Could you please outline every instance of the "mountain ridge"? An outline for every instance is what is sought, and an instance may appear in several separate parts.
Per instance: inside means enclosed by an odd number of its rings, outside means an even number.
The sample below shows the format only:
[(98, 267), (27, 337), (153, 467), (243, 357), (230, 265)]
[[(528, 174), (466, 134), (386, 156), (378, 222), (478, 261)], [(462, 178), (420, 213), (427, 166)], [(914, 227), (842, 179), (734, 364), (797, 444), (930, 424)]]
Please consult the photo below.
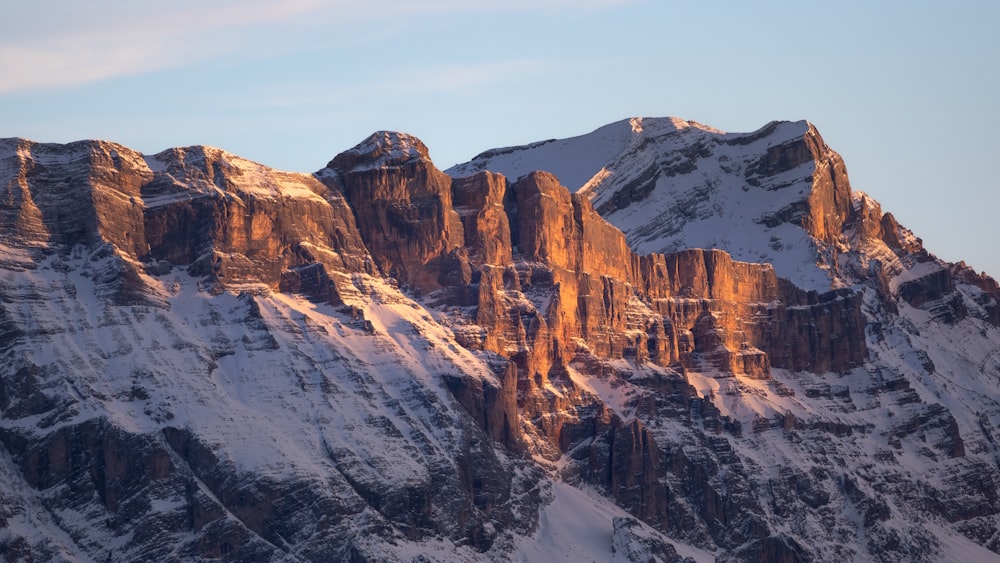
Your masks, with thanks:
[[(0, 439), (7, 494), (0, 501), (5, 556), (48, 560), (218, 557), (231, 560), (484, 560), (575, 548), (553, 534), (587, 490), (597, 494), (592, 527), (575, 533), (613, 538), (582, 557), (720, 560), (927, 560), (1000, 550), (996, 429), (1000, 422), (996, 281), (936, 260), (872, 200), (837, 181), (838, 162), (806, 123), (801, 140), (769, 138), (782, 124), (716, 144), (717, 131), (699, 125), (694, 142), (677, 147), (657, 139), (684, 137), (678, 120), (609, 125), (646, 136), (618, 161), (651, 165), (619, 168), (575, 194), (550, 173), (534, 172), (512, 180), (487, 170), (456, 179), (436, 169), (421, 141), (405, 134), (378, 132), (312, 175), (279, 172), (207, 147), (169, 149), (149, 158), (114, 144), (32, 145), (50, 157), (34, 158), (27, 141), (0, 157), (4, 278), (0, 282), (0, 345), (6, 364), (0, 380)], [(694, 209), (715, 209), (729, 177), (782, 211), (809, 165), (810, 188), (826, 193), (777, 221), (764, 236), (806, 233), (826, 287), (804, 289), (778, 277), (774, 267), (733, 260), (722, 248), (639, 254), (628, 236), (596, 212), (637, 177), (646, 197), (608, 208), (648, 207), (676, 179), (686, 193), (703, 186), (685, 182), (692, 172), (719, 169), (717, 187), (696, 197)]]

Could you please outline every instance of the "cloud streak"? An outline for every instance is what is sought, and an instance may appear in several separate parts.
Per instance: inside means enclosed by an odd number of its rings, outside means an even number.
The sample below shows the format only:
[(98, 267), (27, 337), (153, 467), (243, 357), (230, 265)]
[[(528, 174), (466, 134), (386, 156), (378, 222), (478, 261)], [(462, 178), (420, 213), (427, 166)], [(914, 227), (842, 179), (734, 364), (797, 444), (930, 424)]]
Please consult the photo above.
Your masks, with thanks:
[[(637, 2), (633, 0), (482, 0), (478, 1), (434, 0), (423, 2), (384, 0), (378, 3), (359, 0), (296, 0), (277, 3), (258, 0), (217, 2), (206, 6), (203, 2), (190, 0), (153, 4), (109, 0), (87, 3), (64, 0), (22, 2), (8, 13), (0, 32), (0, 93), (39, 90), (84, 84), (111, 78), (183, 67), (227, 56), (250, 58), (261, 54), (260, 31), (287, 30), (293, 27), (327, 25), (334, 29), (344, 29), (345, 25), (363, 25), (399, 21), (406, 18), (575, 9), (595, 10), (610, 9)], [(307, 48), (300, 45), (269, 45), (276, 49)]]
[(515, 58), (513, 59), (464, 64), (409, 65), (386, 72), (375, 78), (347, 82), (303, 81), (265, 85), (242, 102), (244, 108), (265, 109), (298, 108), (312, 106), (350, 106), (356, 108), (362, 104), (383, 103), (386, 98), (447, 94), (463, 96), (477, 95), (504, 83), (526, 79), (546, 73), (555, 72), (571, 63), (538, 58)]
[(317, 9), (318, 3), (313, 1), (285, 2), (278, 6), (260, 2), (241, 4), (229, 3), (206, 8), (189, 1), (150, 7), (144, 10), (111, 2), (97, 3), (94, 10), (82, 12), (65, 2), (37, 3), (37, 9), (52, 9), (51, 4), (63, 4), (46, 18), (33, 13), (15, 13), (25, 24), (0, 32), (0, 92), (40, 89), (81, 84), (119, 76), (174, 68), (236, 52), (251, 43), (246, 31), (263, 24), (288, 22)]

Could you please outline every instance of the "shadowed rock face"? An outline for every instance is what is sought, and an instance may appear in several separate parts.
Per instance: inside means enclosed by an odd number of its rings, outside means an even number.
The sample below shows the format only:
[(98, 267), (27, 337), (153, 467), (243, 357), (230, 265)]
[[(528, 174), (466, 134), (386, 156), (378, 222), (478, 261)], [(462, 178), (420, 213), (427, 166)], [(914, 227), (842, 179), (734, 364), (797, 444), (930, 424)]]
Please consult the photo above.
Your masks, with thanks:
[[(600, 216), (587, 196), (571, 193), (552, 173), (533, 171), (513, 181), (492, 171), (454, 179), (434, 168), (423, 142), (402, 133), (378, 132), (313, 175), (282, 173), (208, 147), (177, 148), (148, 157), (102, 141), (47, 146), (19, 140), (0, 141), (0, 265), (0, 354), (0, 444), (0, 526), (14, 530), (0, 545), (8, 559), (62, 560), (81, 554), (97, 559), (398, 560), (418, 546), (442, 545), (468, 559), (514, 557), (517, 541), (536, 532), (551, 476), (598, 490), (634, 516), (609, 523), (616, 551), (682, 561), (663, 534), (736, 562), (874, 558), (933, 560), (943, 549), (921, 522), (926, 513), (988, 549), (998, 549), (997, 416), (986, 381), (1000, 366), (992, 351), (975, 352), (982, 380), (960, 384), (978, 405), (971, 415), (942, 397), (958, 386), (942, 348), (919, 348), (943, 324), (986, 347), (1000, 317), (996, 282), (962, 265), (940, 265), (913, 235), (869, 200), (851, 194), (843, 162), (808, 125), (795, 137), (786, 134), (732, 167), (747, 184), (776, 194), (809, 169), (811, 190), (773, 221), (798, 224), (824, 250), (843, 287), (827, 292), (801, 290), (766, 264), (739, 261), (720, 248), (637, 254), (624, 233)], [(720, 147), (758, 147), (783, 128), (781, 124), (723, 142), (700, 141), (650, 168), (642, 181), (601, 204), (618, 211), (652, 196), (661, 172), (670, 178), (691, 174)], [(905, 468), (919, 461), (929, 477), (918, 481)]]

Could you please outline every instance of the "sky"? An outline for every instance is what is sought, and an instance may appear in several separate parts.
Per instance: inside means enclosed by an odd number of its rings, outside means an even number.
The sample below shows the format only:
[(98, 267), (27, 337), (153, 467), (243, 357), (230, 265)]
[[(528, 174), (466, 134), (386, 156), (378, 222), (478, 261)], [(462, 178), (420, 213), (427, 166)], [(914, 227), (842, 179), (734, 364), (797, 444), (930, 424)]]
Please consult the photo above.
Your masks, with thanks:
[(313, 172), (378, 129), (400, 130), (422, 138), (438, 168), (445, 169), (490, 148), (579, 135), (623, 118), (676, 116), (732, 132), (754, 131), (772, 120), (809, 120), (845, 159), (853, 188), (867, 192), (919, 237), (933, 254), (1000, 277), (1000, 176), (994, 171), (1000, 160), (1000, 2), (971, 0), (948, 3), (910, 0), (819, 2), (784, 1), (560, 0), (285, 0), (179, 0), (153, 3), (110, 0), (37, 0), (7, 3), (0, 25), (0, 137), (23, 137), (46, 143), (102, 138), (150, 154), (175, 146), (212, 145), (281, 170)]

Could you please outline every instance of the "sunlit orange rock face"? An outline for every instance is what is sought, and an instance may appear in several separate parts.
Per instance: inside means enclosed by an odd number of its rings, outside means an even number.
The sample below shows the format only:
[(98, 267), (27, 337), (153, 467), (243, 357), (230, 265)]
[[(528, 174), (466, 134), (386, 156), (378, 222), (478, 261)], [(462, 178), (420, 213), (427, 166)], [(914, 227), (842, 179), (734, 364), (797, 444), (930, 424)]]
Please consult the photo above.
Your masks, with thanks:
[[(551, 174), (536, 171), (512, 183), (498, 174), (485, 172), (446, 183), (423, 151), (402, 162), (356, 171), (345, 168), (337, 172), (336, 182), (347, 195), (365, 239), (384, 271), (402, 273), (406, 281), (428, 291), (449, 287), (466, 295), (465, 303), (477, 307), (461, 337), (466, 346), (490, 350), (515, 359), (525, 383), (542, 386), (576, 358), (627, 359), (678, 367), (705, 367), (756, 378), (767, 378), (771, 366), (819, 371), (847, 369), (860, 363), (866, 354), (859, 300), (851, 291), (824, 295), (806, 292), (778, 279), (770, 265), (735, 262), (725, 251), (693, 249), (669, 255), (638, 256), (630, 250), (623, 234), (598, 215), (586, 198), (571, 193)], [(438, 264), (431, 277), (408, 274)], [(406, 237), (406, 246), (401, 248), (393, 241)], [(805, 144), (800, 151), (811, 155)]]
[[(821, 371), (846, 369), (864, 359), (864, 335), (857, 333), (839, 350), (817, 350), (817, 343), (830, 341), (829, 336), (861, 329), (860, 301), (849, 296), (819, 297), (780, 282), (769, 265), (735, 262), (723, 251), (694, 249), (669, 255), (637, 256), (629, 250), (622, 234), (599, 217), (584, 198), (559, 196), (567, 192), (551, 176), (536, 174), (515, 183), (513, 190), (532, 190), (541, 183), (548, 191), (536, 200), (551, 207), (559, 201), (564, 226), (559, 234), (566, 242), (549, 246), (547, 261), (521, 240), (522, 257), (546, 263), (552, 271), (558, 305), (547, 313), (562, 343), (581, 340), (599, 357), (615, 358), (632, 356), (641, 361), (653, 361), (662, 365), (679, 363), (693, 368), (698, 358), (723, 371), (766, 378), (772, 352), (777, 366)], [(535, 200), (525, 199), (518, 212), (522, 233), (534, 229), (523, 222)]]
[(465, 236), (465, 245), (471, 265), (478, 268), (486, 265), (503, 268), (512, 265), (511, 231), (504, 200), (507, 193), (507, 179), (501, 175), (486, 172), (469, 177), (454, 179), (451, 188), (454, 205), (461, 219)]
[[(454, 328), (458, 341), (466, 347), (494, 352), (510, 360), (502, 390), (472, 389), (467, 381), (448, 381), (451, 388), (496, 439), (511, 446), (522, 438), (505, 423), (518, 413), (531, 430), (534, 452), (556, 459), (565, 449), (598, 431), (630, 437), (639, 447), (645, 436), (643, 428), (628, 428), (605, 404), (592, 402), (571, 376), (574, 366), (589, 374), (599, 373), (607, 362), (623, 359), (669, 367), (683, 380), (685, 369), (712, 370), (741, 377), (768, 379), (772, 366), (823, 372), (845, 370), (862, 363), (866, 353), (860, 297), (849, 290), (821, 295), (801, 290), (778, 278), (770, 265), (736, 262), (724, 251), (693, 249), (667, 255), (638, 255), (631, 251), (623, 234), (598, 215), (587, 198), (569, 192), (551, 173), (533, 172), (512, 183), (499, 174), (484, 172), (445, 183), (423, 150), (374, 167), (359, 161), (319, 175), (332, 188), (343, 192), (355, 213), (362, 237), (384, 273), (397, 276), (435, 301), (462, 305), (468, 316)], [(604, 456), (595, 454), (593, 472), (623, 475), (630, 469), (603, 467)], [(640, 462), (648, 452), (639, 448), (633, 453)], [(646, 499), (654, 513), (658, 499)], [(373, 154), (393, 151), (364, 149)]]

